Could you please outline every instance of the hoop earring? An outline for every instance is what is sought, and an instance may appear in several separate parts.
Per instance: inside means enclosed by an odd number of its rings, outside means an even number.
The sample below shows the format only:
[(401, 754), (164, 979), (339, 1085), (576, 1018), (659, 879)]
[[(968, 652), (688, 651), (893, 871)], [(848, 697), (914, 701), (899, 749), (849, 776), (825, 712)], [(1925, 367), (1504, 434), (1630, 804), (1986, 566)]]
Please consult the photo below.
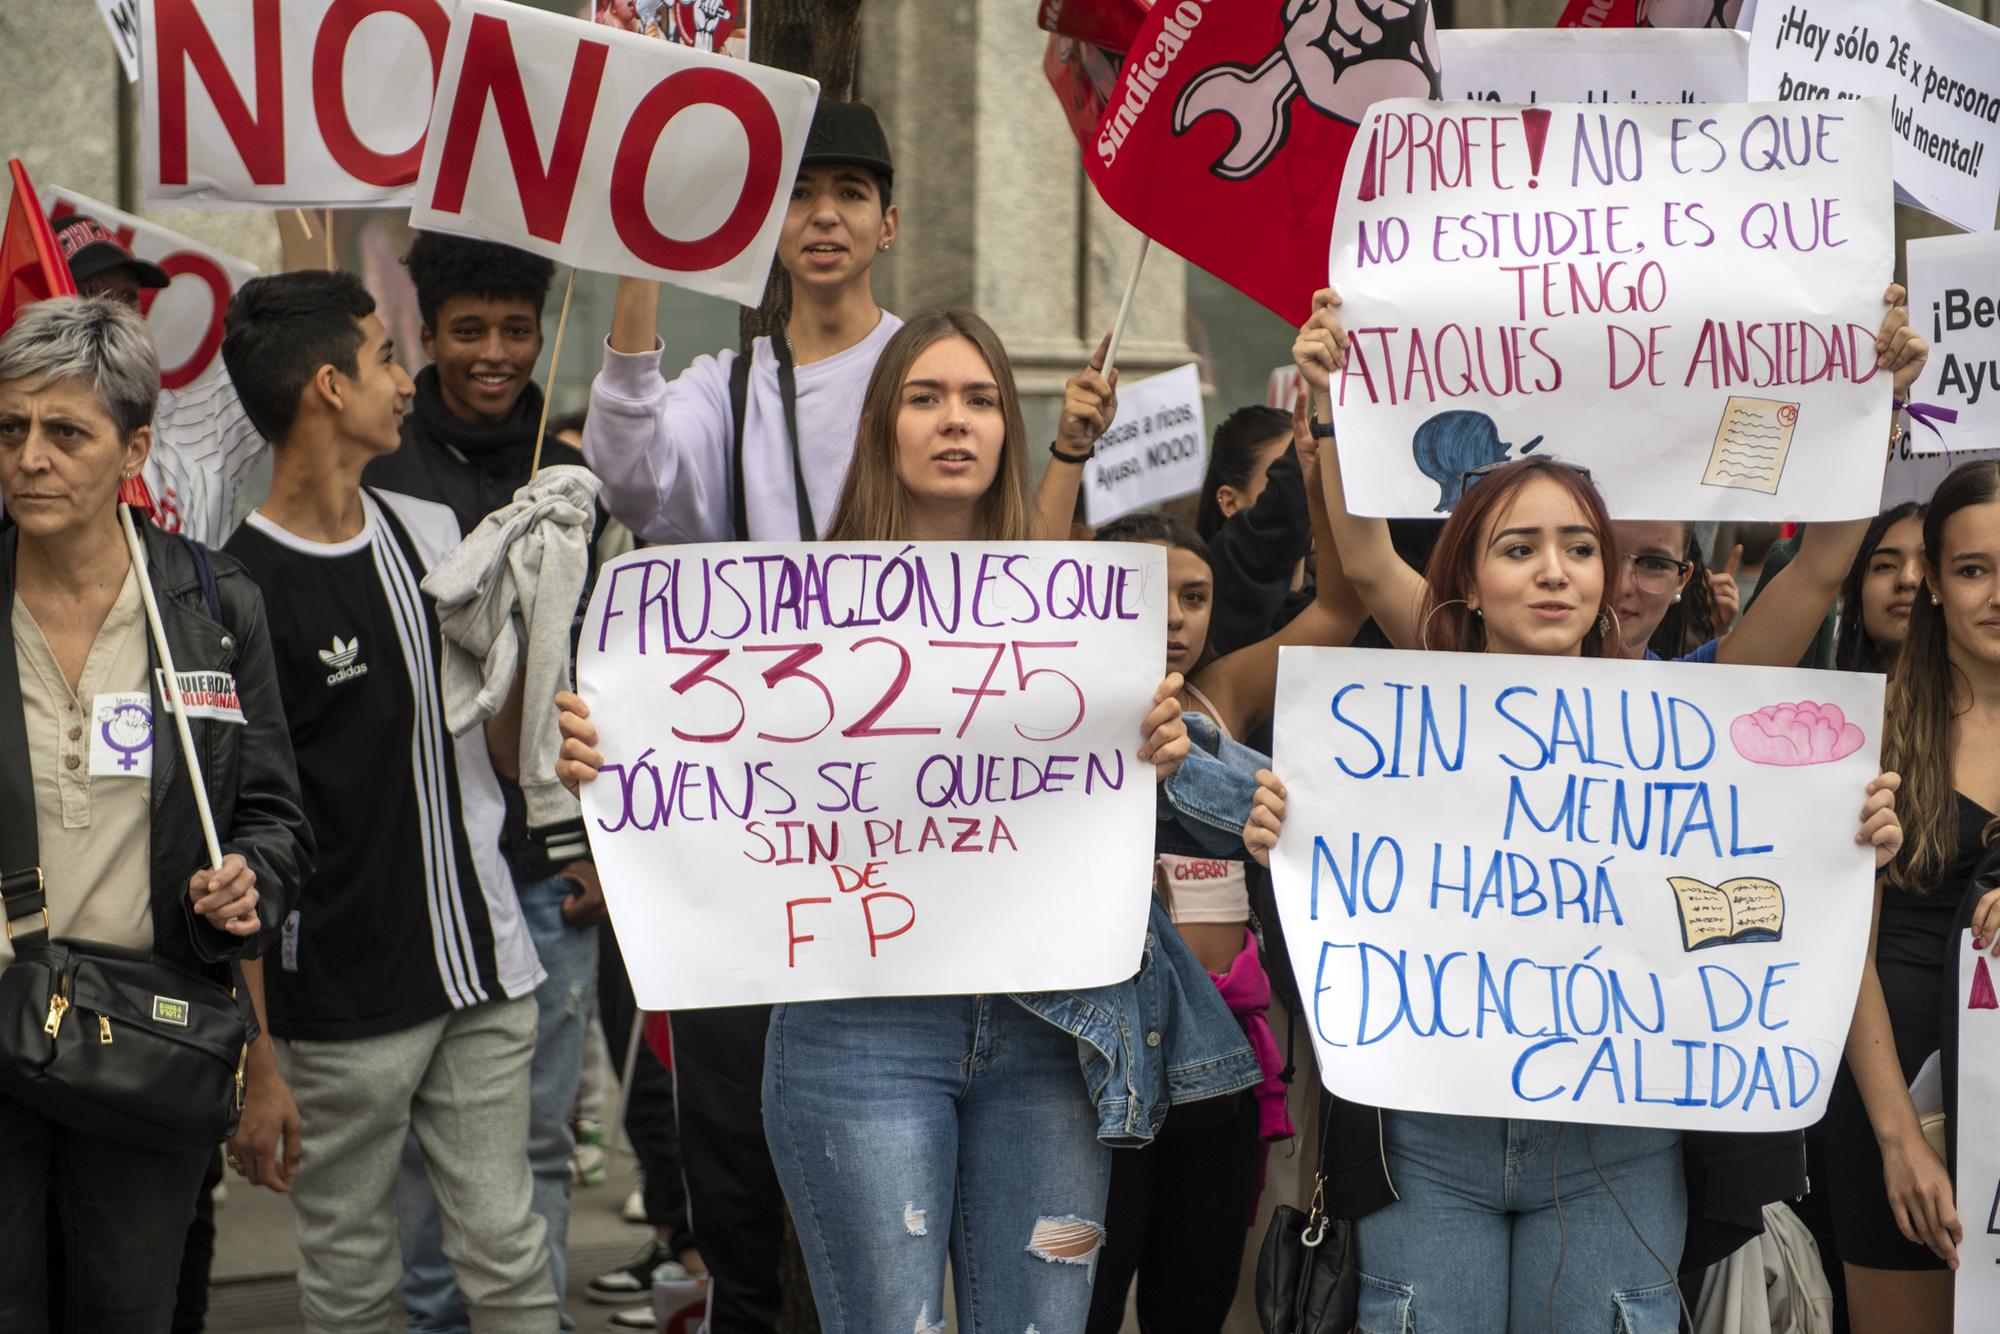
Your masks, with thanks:
[(1477, 608), (1470, 608), (1466, 599), (1461, 598), (1448, 601), (1435, 605), (1426, 616), (1420, 628), (1420, 647), (1429, 652), (1428, 630), (1432, 620), (1439, 612), (1453, 605), (1467, 605), (1474, 618), (1481, 616)]

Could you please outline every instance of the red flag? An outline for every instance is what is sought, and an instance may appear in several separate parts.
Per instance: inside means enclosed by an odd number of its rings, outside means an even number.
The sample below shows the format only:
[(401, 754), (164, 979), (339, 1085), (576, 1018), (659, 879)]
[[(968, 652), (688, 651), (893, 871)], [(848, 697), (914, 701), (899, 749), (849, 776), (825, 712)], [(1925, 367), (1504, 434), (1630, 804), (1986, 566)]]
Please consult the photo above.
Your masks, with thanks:
[(75, 285), (25, 170), (18, 159), (9, 159), (13, 190), (3, 235), (0, 235), (0, 334), (9, 329), (24, 306), (49, 297), (76, 294)]
[(1670, 28), (1735, 28), (1742, 0), (1569, 0), (1557, 23), (1558, 27), (1625, 28), (1637, 27)]
[(1129, 50), (1136, 39), (1155, 0), (1040, 0), (1037, 24), (1046, 31), (1093, 44), (1119, 54)]
[(1068, 37), (1052, 35), (1049, 39), (1043, 64), (1044, 72), (1080, 145), (1087, 148), (1094, 138), (1117, 80), (1119, 55), (1093, 44)]
[(1439, 96), (1438, 43), (1428, 0), (1159, 0), (1128, 55), (1096, 133), (1083, 147), (1086, 170), (1106, 203), (1142, 232), (1296, 324), (1308, 317), (1312, 293), (1327, 281), (1333, 219), (1342, 172), (1356, 128), (1370, 104), (1383, 98)]

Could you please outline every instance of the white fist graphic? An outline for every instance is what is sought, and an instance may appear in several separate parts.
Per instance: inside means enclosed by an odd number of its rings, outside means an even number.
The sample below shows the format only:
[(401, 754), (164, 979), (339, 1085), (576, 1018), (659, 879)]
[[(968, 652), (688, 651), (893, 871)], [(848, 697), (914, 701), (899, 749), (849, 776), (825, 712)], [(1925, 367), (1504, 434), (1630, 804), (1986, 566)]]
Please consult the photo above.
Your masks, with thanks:
[(1280, 47), (1255, 68), (1221, 63), (1190, 79), (1174, 108), (1174, 130), (1178, 135), (1212, 112), (1222, 113), (1237, 126), (1233, 144), (1210, 169), (1228, 179), (1244, 179), (1259, 171), (1283, 144), (1289, 129), (1287, 106), (1298, 93), (1320, 114), (1357, 126), (1369, 105), (1380, 99), (1404, 96), (1435, 97), (1440, 89), (1429, 0), (1288, 0), (1283, 16), (1286, 25)]

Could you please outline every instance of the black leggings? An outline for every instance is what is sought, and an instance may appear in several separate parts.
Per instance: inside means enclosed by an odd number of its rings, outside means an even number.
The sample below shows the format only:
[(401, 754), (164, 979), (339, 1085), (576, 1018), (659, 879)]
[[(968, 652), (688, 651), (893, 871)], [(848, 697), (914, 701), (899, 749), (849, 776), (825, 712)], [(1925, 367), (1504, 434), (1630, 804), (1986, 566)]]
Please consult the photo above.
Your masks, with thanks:
[(1105, 1230), (1086, 1334), (1116, 1334), (1122, 1323), (1128, 1290), (1138, 1277), (1137, 1321), (1144, 1334), (1216, 1334), (1224, 1323), (1237, 1291), (1246, 1235), (1255, 1211), (1261, 1153), (1259, 1106), (1253, 1093), (1244, 1092), (1217, 1099), (1175, 1105), (1155, 1142), (1143, 1149), (1115, 1151)]

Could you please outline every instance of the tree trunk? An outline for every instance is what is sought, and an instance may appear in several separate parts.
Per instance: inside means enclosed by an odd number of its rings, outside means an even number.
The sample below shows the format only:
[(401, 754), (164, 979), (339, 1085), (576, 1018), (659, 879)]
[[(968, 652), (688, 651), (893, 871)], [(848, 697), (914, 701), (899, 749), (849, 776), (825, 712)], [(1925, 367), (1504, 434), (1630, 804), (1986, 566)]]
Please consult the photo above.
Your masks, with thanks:
[[(805, 74), (819, 81), (822, 101), (850, 101), (858, 59), (861, 0), (751, 0), (751, 55), (757, 63)], [(748, 356), (753, 338), (772, 333), (783, 325), (790, 308), (789, 280), (782, 267), (774, 261), (761, 306), (741, 310), (739, 327), (741, 351)]]

